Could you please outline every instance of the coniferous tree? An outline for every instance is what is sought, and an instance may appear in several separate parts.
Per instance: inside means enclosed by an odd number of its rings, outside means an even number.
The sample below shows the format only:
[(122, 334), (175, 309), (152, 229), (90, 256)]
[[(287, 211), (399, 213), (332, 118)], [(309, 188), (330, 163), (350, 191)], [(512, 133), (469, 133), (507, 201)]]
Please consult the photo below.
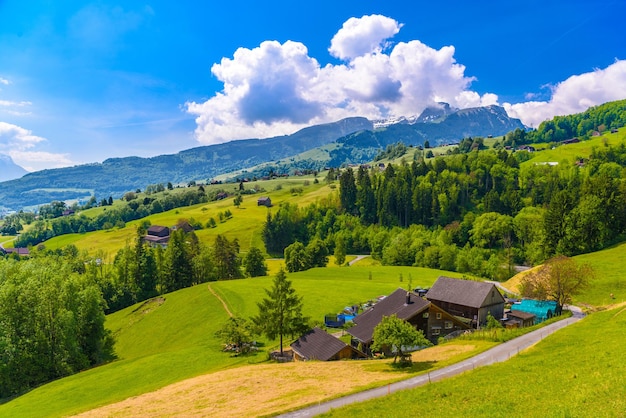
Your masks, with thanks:
[(282, 268), (274, 278), (272, 289), (265, 289), (267, 297), (257, 304), (259, 309), (259, 314), (252, 319), (260, 332), (272, 340), (278, 337), (280, 340), (280, 354), (283, 355), (283, 337), (288, 335), (292, 338), (304, 332), (308, 329), (308, 318), (302, 315), (302, 298), (296, 294), (291, 282), (287, 278), (286, 274)]
[(256, 277), (263, 276), (267, 275), (268, 268), (262, 253), (260, 249), (256, 247), (251, 247), (244, 259), (243, 263), (245, 267), (245, 272), (247, 276), (252, 277)]

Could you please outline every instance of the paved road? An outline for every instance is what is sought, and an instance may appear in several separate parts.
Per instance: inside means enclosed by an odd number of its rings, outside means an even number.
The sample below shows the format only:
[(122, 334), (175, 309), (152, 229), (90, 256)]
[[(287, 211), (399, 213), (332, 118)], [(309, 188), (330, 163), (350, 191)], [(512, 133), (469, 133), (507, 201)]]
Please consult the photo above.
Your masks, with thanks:
[(397, 391), (416, 387), (440, 380), (483, 366), (505, 361), (527, 348), (535, 344), (548, 335), (583, 318), (584, 314), (579, 308), (571, 306), (573, 316), (544, 327), (497, 346), (462, 362), (396, 383), (347, 396), (296, 411), (281, 415), (281, 417), (308, 417), (327, 412), (332, 409), (341, 407), (350, 404), (384, 396)]

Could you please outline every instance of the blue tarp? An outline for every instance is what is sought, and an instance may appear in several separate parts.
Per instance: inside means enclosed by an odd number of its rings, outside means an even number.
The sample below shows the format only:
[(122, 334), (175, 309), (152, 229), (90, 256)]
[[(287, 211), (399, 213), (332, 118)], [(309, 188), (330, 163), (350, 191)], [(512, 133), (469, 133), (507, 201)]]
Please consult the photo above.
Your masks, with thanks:
[(514, 311), (514, 310), (519, 311), (530, 313), (535, 315), (535, 324), (540, 323), (554, 316), (556, 312), (557, 304), (555, 301), (541, 301), (529, 299), (523, 299), (521, 302), (515, 303), (511, 305), (511, 310)]

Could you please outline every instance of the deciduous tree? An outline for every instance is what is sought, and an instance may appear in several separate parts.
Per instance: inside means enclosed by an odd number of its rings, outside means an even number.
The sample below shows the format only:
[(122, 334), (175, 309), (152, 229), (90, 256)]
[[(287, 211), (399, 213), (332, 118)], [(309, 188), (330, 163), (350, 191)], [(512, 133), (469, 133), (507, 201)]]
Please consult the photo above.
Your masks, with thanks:
[(520, 286), (520, 291), (523, 296), (552, 300), (557, 302), (559, 312), (565, 304), (571, 303), (572, 297), (578, 294), (586, 288), (594, 276), (594, 272), (591, 266), (587, 264), (579, 264), (573, 259), (562, 255), (550, 259), (535, 271), (528, 274), (522, 279)]
[(394, 353), (394, 364), (398, 356), (405, 358), (403, 348), (419, 346), (427, 346), (432, 344), (426, 338), (421, 330), (417, 330), (412, 324), (398, 318), (395, 314), (387, 317), (383, 317), (382, 321), (374, 328), (372, 350), (388, 350)]

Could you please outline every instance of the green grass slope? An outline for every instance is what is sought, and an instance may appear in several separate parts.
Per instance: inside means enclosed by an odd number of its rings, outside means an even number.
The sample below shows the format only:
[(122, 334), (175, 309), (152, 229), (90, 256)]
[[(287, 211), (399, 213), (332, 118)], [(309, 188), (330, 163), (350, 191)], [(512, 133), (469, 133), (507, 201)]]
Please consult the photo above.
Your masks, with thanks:
[[(92, 254), (98, 251), (103, 251), (111, 257), (128, 242), (132, 242), (135, 237), (137, 225), (146, 220), (155, 225), (173, 226), (180, 220), (193, 218), (205, 225), (210, 218), (217, 220), (217, 227), (199, 230), (195, 233), (201, 241), (211, 245), (218, 233), (224, 235), (230, 240), (238, 238), (241, 248), (244, 253), (252, 246), (264, 249), (261, 233), (269, 209), (257, 206), (258, 197), (269, 196), (274, 206), (272, 210), (276, 211), (281, 203), (286, 202), (306, 205), (328, 196), (336, 191), (324, 183), (315, 184), (313, 176), (307, 177), (293, 177), (245, 184), (245, 189), (262, 188), (267, 191), (243, 196), (243, 202), (239, 208), (235, 207), (232, 197), (223, 200), (173, 209), (169, 211), (149, 216), (140, 220), (128, 222), (125, 227), (80, 234), (70, 234), (58, 236), (43, 243), (47, 249), (57, 249), (73, 243), (81, 250), (86, 250)], [(238, 184), (227, 184), (223, 185), (206, 186), (206, 190), (212, 187), (221, 188), (233, 192), (238, 188)], [(219, 222), (218, 213), (230, 210), (234, 217), (223, 222)], [(95, 216), (104, 208), (95, 208), (84, 211), (86, 216)], [(301, 193), (292, 191), (302, 189)]]
[[(133, 306), (108, 316), (106, 324), (116, 337), (116, 350), (119, 360), (42, 386), (1, 406), (0, 416), (21, 417), (57, 417), (78, 413), (154, 390), (184, 379), (223, 369), (265, 361), (267, 357), (264, 351), (249, 357), (239, 358), (220, 351), (221, 346), (214, 334), (228, 318), (221, 302), (209, 291), (207, 283), (164, 295), (163, 299)], [(414, 286), (430, 286), (440, 274), (456, 275), (442, 271), (410, 267), (353, 266), (320, 268), (288, 275), (298, 293), (303, 297), (304, 314), (314, 320), (323, 321), (324, 314), (338, 311), (346, 306), (371, 299), (407, 285), (410, 276)], [(235, 315), (248, 317), (257, 313), (256, 303), (265, 296), (264, 289), (271, 287), (272, 277), (215, 282), (210, 285), (225, 301)], [(276, 341), (265, 342), (267, 350), (276, 347)]]
[[(559, 163), (565, 161), (572, 163), (581, 158), (589, 158), (594, 147), (600, 148), (605, 146), (617, 146), (626, 141), (626, 128), (622, 128), (616, 133), (604, 132), (601, 136), (593, 137), (588, 140), (583, 140), (577, 143), (562, 145), (552, 148), (548, 148), (538, 151), (533, 154), (533, 158), (523, 163), (523, 165), (527, 165), (539, 163), (555, 162)], [(544, 144), (537, 144), (538, 150)]]
[(447, 380), (336, 410), (322, 416), (343, 417), (365, 416), (406, 417), (422, 416), (429, 417), (455, 416), (462, 417), (509, 417), (513, 416), (536, 417), (602, 417), (623, 416), (626, 409), (626, 386), (623, 381), (626, 370), (626, 360), (620, 354), (626, 341), (626, 308), (621, 308), (597, 313), (546, 338), (535, 346), (504, 363), (481, 368)]

